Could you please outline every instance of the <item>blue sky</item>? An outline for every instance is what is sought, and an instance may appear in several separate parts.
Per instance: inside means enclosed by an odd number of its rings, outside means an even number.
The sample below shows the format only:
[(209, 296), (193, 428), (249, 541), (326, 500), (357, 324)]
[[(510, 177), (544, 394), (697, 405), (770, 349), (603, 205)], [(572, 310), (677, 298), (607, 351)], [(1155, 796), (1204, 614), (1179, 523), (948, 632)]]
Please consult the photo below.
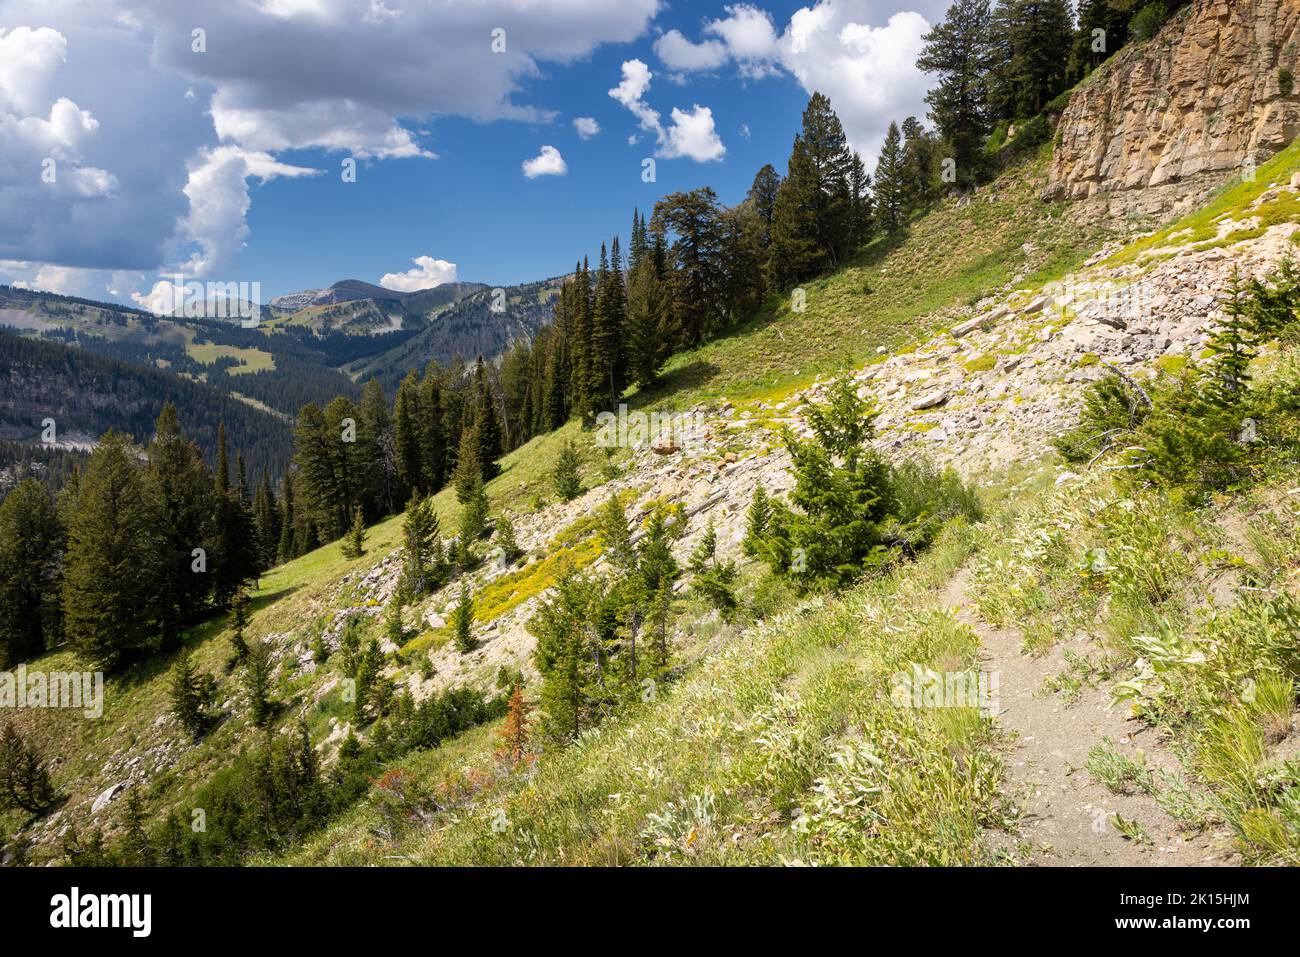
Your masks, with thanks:
[[(726, 204), (742, 199), (757, 168), (769, 161), (782, 170), (810, 90), (827, 92), (853, 143), (871, 163), (889, 120), (923, 114), (927, 78), (913, 67), (921, 36), (947, 6), (943, 1), (821, 0), (817, 3), (675, 3), (641, 0), (195, 0), (182, 6), (166, 0), (0, 0), (0, 281), (148, 306), (153, 285), (165, 276), (260, 282), (263, 299), (349, 277), (412, 289), (450, 278), (506, 285), (560, 274), (616, 231), (625, 241), (634, 206), (647, 210), (665, 193), (711, 185)], [(600, 132), (583, 137), (573, 124), (577, 117), (594, 118)], [(642, 162), (654, 157), (656, 182), (642, 182)], [(342, 181), (341, 163), (355, 159), (356, 182)], [(541, 155), (542, 161), (526, 176), (524, 162)], [(53, 182), (39, 175), (52, 164)]]

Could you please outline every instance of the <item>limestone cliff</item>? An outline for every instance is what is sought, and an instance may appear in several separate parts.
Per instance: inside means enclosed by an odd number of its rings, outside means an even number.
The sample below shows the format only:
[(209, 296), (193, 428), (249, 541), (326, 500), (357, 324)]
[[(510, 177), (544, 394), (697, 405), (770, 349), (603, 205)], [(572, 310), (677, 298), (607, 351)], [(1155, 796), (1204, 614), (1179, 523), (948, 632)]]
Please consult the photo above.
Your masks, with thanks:
[(1076, 90), (1061, 118), (1046, 198), (1092, 199), (1112, 215), (1166, 215), (1191, 209), (1231, 175), (1247, 172), (1288, 144), (1300, 130), (1300, 71), (1296, 46), (1300, 31), (1300, 0), (1198, 0), (1170, 20), (1153, 39), (1120, 52)]

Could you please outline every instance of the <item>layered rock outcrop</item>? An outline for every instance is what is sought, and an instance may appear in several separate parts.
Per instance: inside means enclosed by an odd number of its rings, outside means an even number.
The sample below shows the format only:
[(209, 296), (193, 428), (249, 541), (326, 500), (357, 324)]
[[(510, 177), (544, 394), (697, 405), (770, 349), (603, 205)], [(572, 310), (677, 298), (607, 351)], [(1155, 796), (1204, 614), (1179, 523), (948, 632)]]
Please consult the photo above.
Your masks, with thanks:
[(1072, 96), (1058, 124), (1058, 138), (1045, 199), (1090, 199), (1114, 216), (1164, 216), (1190, 209), (1230, 176), (1248, 172), (1291, 142), (1300, 130), (1300, 0), (1196, 0), (1149, 41), (1120, 52), (1099, 70)]

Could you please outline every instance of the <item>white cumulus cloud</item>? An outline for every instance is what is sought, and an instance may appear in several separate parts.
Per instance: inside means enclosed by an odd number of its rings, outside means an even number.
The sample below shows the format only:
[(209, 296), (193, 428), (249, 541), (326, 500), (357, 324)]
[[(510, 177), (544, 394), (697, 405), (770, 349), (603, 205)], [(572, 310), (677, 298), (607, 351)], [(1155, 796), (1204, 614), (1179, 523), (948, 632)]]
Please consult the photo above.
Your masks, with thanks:
[(581, 139), (589, 139), (599, 134), (600, 130), (599, 123), (592, 117), (578, 117), (573, 120), (573, 124), (578, 134)]
[[(680, 73), (713, 69), (732, 62), (742, 76), (750, 79), (784, 73), (793, 76), (807, 92), (820, 91), (829, 97), (849, 140), (869, 164), (873, 163), (890, 121), (926, 114), (924, 96), (931, 82), (915, 65), (930, 25), (925, 16), (915, 10), (894, 13), (882, 22), (877, 0), (819, 0), (815, 5), (798, 8), (783, 31), (778, 31), (770, 14), (753, 4), (741, 3), (725, 7), (725, 16), (705, 22), (698, 44), (671, 30), (655, 44), (655, 53), (667, 67)], [(913, 0), (932, 15), (941, 15), (944, 6), (934, 0)]]
[(432, 288), (442, 284), (457, 281), (457, 265), (444, 259), (436, 259), (430, 256), (423, 255), (414, 258), (415, 267), (400, 273), (387, 273), (380, 278), (379, 285), (385, 288), (403, 292), (412, 292)]
[(565, 175), (567, 171), (567, 165), (558, 149), (550, 145), (542, 145), (539, 155), (523, 162), (522, 169), (526, 178), (533, 179), (541, 176), (556, 175)]
[[(662, 158), (686, 157), (699, 162), (720, 160), (727, 150), (717, 133), (711, 109), (697, 104), (688, 112), (675, 107), (670, 111), (671, 125), (665, 127), (659, 113), (646, 103), (644, 96), (648, 92), (653, 74), (642, 60), (635, 59), (623, 62), (621, 67), (622, 79), (618, 85), (608, 91), (610, 96), (625, 107), (636, 116), (642, 129), (655, 135), (657, 144), (656, 155)], [(629, 137), (629, 144), (634, 143), (636, 138)]]

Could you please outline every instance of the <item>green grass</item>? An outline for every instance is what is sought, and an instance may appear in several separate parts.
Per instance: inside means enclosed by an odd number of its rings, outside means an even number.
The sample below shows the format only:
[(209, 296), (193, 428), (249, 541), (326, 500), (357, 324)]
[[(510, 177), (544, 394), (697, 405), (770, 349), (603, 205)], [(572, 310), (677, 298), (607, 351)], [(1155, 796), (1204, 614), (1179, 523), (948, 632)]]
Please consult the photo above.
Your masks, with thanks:
[(430, 800), (443, 806), (428, 826), (376, 827), (382, 813), (373, 800), (365, 802), (299, 851), (275, 862), (295, 864), (370, 864), (393, 860), (427, 864), (732, 864), (788, 862), (859, 864), (968, 864), (989, 862), (978, 837), (982, 828), (1004, 826), (1007, 814), (997, 793), (1001, 766), (988, 747), (992, 729), (975, 710), (899, 708), (890, 701), (892, 675), (916, 662), (951, 671), (974, 664), (977, 642), (972, 632), (939, 607), (925, 584), (948, 577), (969, 551), (969, 535), (957, 530), (919, 564), (886, 581), (750, 626), (689, 667), (683, 679), (560, 751), (545, 754), (524, 772), (506, 773), (493, 756), (491, 728), (466, 737), (441, 753), (413, 756), (401, 768), (418, 778)]
[(1015, 280), (1017, 287), (1034, 288), (1065, 274), (1080, 263), (1107, 235), (1102, 226), (1060, 228), (1061, 206), (1040, 201), (1049, 151), (1045, 150), (974, 195), (965, 206), (949, 200), (895, 237), (878, 237), (841, 270), (805, 283), (806, 311), (792, 313), (788, 296), (772, 296), (756, 317), (708, 344), (675, 356), (666, 367), (662, 384), (636, 399), (643, 403), (680, 407), (725, 396), (737, 402), (776, 401), (807, 385), (816, 376), (876, 359), (880, 346), (893, 352), (969, 315), (974, 302)]
[(1300, 170), (1300, 141), (1296, 141), (1257, 169), (1253, 179), (1239, 179), (1219, 190), (1207, 204), (1147, 237), (1130, 244), (1105, 261), (1106, 265), (1120, 265), (1138, 262), (1145, 257), (1170, 246), (1195, 246), (1202, 248), (1225, 245), (1262, 234), (1262, 230), (1238, 231), (1222, 241), (1218, 240), (1218, 223), (1226, 219), (1241, 220), (1248, 215), (1259, 215), (1265, 225), (1300, 221), (1300, 204), (1294, 196), (1282, 197), (1253, 210), (1249, 207), (1263, 194), (1276, 186), (1289, 183), (1291, 176)]
[(274, 371), (276, 367), (273, 355), (266, 351), (249, 347), (237, 347), (209, 342), (198, 344), (191, 342), (186, 346), (186, 353), (200, 363), (211, 365), (221, 358), (232, 358), (237, 360), (240, 364), (227, 368), (228, 374), (233, 375), (264, 371)]

